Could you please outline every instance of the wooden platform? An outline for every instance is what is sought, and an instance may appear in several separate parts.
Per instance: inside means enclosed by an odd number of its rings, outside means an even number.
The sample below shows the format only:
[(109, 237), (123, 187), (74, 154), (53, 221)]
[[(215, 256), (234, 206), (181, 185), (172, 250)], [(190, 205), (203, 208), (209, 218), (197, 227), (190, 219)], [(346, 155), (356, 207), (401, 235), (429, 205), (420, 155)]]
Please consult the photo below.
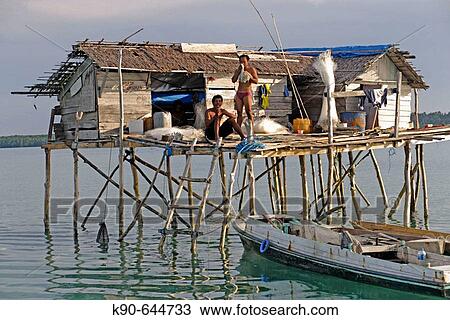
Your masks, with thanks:
[[(389, 130), (376, 130), (363, 132), (353, 132), (348, 130), (336, 132), (333, 144), (328, 144), (327, 133), (309, 134), (257, 135), (259, 140), (266, 145), (266, 148), (247, 153), (246, 156), (256, 158), (262, 157), (289, 156), (315, 154), (326, 154), (331, 146), (335, 152), (342, 152), (401, 147), (407, 141), (411, 141), (418, 144), (423, 143), (436, 142), (450, 139), (450, 126), (435, 127), (407, 130), (399, 133), (399, 137), (393, 137), (393, 133)], [(144, 135), (125, 135), (126, 146), (133, 147), (158, 147), (163, 148), (166, 146), (166, 142), (149, 138)], [(78, 148), (107, 148), (116, 146), (114, 140), (105, 140), (83, 141), (79, 143)], [(172, 145), (173, 155), (182, 155), (189, 151), (191, 145), (190, 141), (174, 141)], [(214, 145), (206, 141), (201, 141), (197, 143), (194, 153), (199, 154), (211, 154), (214, 149)], [(232, 136), (224, 141), (221, 148), (223, 152), (235, 152), (235, 147), (239, 142), (238, 136)], [(69, 147), (63, 142), (52, 142), (42, 146), (42, 148), (55, 149), (63, 149)]]

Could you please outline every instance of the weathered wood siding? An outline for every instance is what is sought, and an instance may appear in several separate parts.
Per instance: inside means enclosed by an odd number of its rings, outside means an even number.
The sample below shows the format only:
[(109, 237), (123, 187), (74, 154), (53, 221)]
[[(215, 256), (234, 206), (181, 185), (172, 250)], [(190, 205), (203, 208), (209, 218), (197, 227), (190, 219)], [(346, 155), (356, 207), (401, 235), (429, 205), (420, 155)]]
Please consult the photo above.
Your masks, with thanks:
[(88, 58), (78, 69), (62, 92), (59, 98), (61, 109), (61, 122), (63, 125), (65, 139), (69, 140), (74, 139), (74, 135), (76, 126), (75, 114), (79, 111), (83, 111), (83, 116), (79, 123), (79, 140), (98, 139), (99, 135), (98, 128), (98, 118), (96, 106), (95, 73), (95, 67)]
[[(99, 130), (101, 137), (105, 137), (111, 134), (117, 134), (119, 127), (119, 80), (118, 73), (114, 71), (97, 71), (98, 97), (98, 108)], [(136, 119), (152, 111), (151, 103), (150, 76), (148, 72), (124, 72), (123, 77), (125, 126), (128, 121)]]
[[(276, 121), (277, 121), (285, 125), (287, 124), (287, 115), (291, 113), (292, 96), (284, 97), (284, 88), (287, 83), (286, 76), (270, 76), (260, 75), (258, 85), (253, 85), (253, 112), (262, 109), (258, 106), (259, 96), (258, 86), (262, 85), (267, 83), (271, 85), (271, 94), (269, 97), (269, 106), (267, 109), (267, 114)], [(212, 108), (212, 96), (219, 94), (224, 97), (223, 107), (228, 110), (234, 110), (234, 99), (238, 85), (238, 83), (231, 82), (232, 74), (211, 74), (205, 73), (206, 91), (206, 104), (207, 108)]]

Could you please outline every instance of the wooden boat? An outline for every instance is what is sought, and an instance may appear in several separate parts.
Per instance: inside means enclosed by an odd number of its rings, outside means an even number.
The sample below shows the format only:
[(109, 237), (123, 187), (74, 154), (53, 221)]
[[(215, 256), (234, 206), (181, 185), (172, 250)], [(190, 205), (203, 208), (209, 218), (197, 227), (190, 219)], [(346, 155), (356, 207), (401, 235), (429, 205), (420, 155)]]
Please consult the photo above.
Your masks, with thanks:
[(355, 222), (349, 227), (338, 225), (320, 225), (311, 221), (301, 221), (285, 215), (238, 217), (233, 222), (233, 227), (238, 233), (245, 248), (255, 250), (268, 258), (293, 266), (363, 282), (389, 287), (439, 295), (446, 297), (450, 297), (450, 234), (373, 223)]

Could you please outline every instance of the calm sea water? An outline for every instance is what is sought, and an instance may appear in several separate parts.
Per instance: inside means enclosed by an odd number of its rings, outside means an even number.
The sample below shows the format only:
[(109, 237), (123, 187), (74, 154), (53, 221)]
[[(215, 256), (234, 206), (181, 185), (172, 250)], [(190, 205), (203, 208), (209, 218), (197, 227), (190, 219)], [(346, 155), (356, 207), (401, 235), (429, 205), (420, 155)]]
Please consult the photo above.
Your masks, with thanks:
[[(167, 239), (163, 251), (158, 250), (160, 222), (147, 223), (141, 233), (133, 230), (123, 243), (117, 243), (117, 226), (114, 213), (109, 214), (107, 223), (111, 241), (108, 247), (99, 246), (95, 241), (98, 228), (97, 222), (87, 223), (87, 229), (79, 232), (78, 243), (74, 243), (70, 210), (66, 207), (67, 214), (59, 214), (48, 235), (44, 233), (42, 220), (44, 161), (43, 152), (38, 148), (0, 149), (0, 299), (97, 299), (136, 298), (159, 299), (404, 299), (424, 299), (433, 297), (353, 282), (330, 276), (322, 275), (278, 264), (256, 254), (244, 250), (237, 235), (232, 230), (228, 239), (226, 253), (220, 253), (218, 246), (219, 228), (209, 227), (210, 232), (200, 237), (196, 256), (190, 252), (190, 236), (181, 234)], [(430, 224), (433, 229), (450, 231), (450, 201), (448, 183), (450, 144), (443, 143), (425, 146), (430, 196)], [(53, 167), (52, 194), (55, 199), (70, 199), (72, 192), (72, 154), (67, 151), (57, 151), (52, 153)], [(377, 152), (390, 196), (396, 196), (402, 184), (403, 151), (399, 149), (394, 155), (386, 150)], [(100, 177), (80, 161), (80, 185), (82, 198), (95, 198), (103, 183)], [(378, 190), (369, 159), (357, 169), (359, 184), (374, 205)], [(289, 196), (296, 196), (299, 192), (298, 161), (294, 157), (287, 162)], [(85, 154), (107, 172), (110, 154), (108, 150), (84, 150)], [(153, 163), (158, 163), (161, 153), (158, 149), (140, 149), (138, 155)], [(194, 172), (206, 173), (209, 163), (206, 158), (194, 161)], [(182, 162), (174, 158), (175, 176), (182, 170)], [(268, 195), (263, 193), (257, 198), (263, 205), (268, 206)], [(262, 178), (257, 184), (257, 188), (266, 189), (266, 179)], [(160, 180), (157, 184), (162, 192), (167, 192), (167, 186)], [(210, 195), (220, 197), (220, 188), (214, 187)], [(108, 191), (108, 199), (113, 199), (116, 193), (111, 186)], [(256, 173), (263, 171), (263, 165), (256, 163)], [(117, 158), (117, 150), (112, 150), (113, 165)], [(141, 194), (148, 188), (142, 179)], [(294, 212), (299, 208), (294, 204), (288, 207)], [(401, 221), (401, 210), (393, 217)], [(132, 190), (129, 177), (127, 175), (128, 188)], [(87, 210), (88, 206), (83, 206), (83, 215)], [(401, 222), (393, 219), (392, 224)], [(240, 168), (242, 177), (243, 162)]]

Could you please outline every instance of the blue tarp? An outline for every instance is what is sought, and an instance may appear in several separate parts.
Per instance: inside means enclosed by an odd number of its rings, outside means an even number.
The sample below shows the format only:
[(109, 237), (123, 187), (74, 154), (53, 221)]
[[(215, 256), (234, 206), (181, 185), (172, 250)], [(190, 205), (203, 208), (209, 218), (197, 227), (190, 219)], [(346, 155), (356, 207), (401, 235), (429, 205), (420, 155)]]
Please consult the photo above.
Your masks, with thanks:
[[(192, 104), (193, 102), (193, 93), (183, 93), (179, 92), (175, 93), (167, 92), (160, 93), (156, 92), (152, 92), (152, 103), (154, 103), (160, 105), (169, 105), (173, 104), (177, 101), (179, 100), (184, 104)], [(205, 93), (203, 92), (198, 92), (197, 95), (198, 93), (199, 100), (201, 100), (205, 98)]]
[(327, 50), (331, 50), (333, 57), (348, 58), (364, 56), (378, 55), (383, 53), (388, 50), (392, 46), (384, 44), (385, 45), (363, 45), (351, 46), (329, 47), (303, 48), (288, 48), (283, 51), (290, 53), (298, 53), (307, 56), (318, 56), (322, 52)]

